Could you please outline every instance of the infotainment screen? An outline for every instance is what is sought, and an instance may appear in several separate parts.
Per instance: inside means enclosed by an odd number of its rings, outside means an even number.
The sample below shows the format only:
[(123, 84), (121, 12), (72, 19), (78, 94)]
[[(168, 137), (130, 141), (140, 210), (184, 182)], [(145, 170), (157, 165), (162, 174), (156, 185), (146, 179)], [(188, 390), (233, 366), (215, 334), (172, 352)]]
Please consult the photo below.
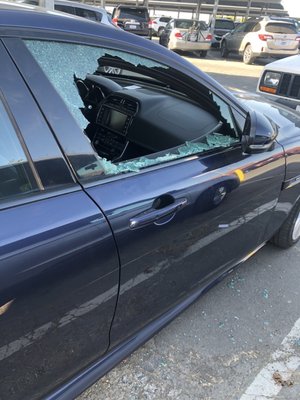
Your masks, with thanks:
[(116, 110), (112, 109), (110, 109), (108, 120), (107, 122), (108, 122), (107, 126), (112, 129), (118, 132), (122, 133), (123, 131), (124, 125), (126, 121), (127, 117), (127, 115), (120, 112)]

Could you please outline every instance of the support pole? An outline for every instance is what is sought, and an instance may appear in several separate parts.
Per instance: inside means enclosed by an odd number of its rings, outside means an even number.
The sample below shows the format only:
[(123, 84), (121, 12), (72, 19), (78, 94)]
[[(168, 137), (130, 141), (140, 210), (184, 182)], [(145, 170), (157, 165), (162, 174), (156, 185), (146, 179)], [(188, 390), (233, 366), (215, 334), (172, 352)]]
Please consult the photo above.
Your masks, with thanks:
[(215, 20), (218, 12), (219, 0), (215, 0), (211, 21), (210, 28), (212, 33), (214, 30), (215, 24)]
[(250, 12), (252, 0), (248, 0), (247, 9), (246, 15), (246, 19), (248, 19), (250, 15)]
[(201, 7), (201, 0), (198, 0), (197, 4), (196, 11), (195, 19), (198, 20), (199, 20), (200, 13)]
[(54, 10), (54, 0), (39, 0), (38, 5), (41, 7), (43, 7), (49, 10)]

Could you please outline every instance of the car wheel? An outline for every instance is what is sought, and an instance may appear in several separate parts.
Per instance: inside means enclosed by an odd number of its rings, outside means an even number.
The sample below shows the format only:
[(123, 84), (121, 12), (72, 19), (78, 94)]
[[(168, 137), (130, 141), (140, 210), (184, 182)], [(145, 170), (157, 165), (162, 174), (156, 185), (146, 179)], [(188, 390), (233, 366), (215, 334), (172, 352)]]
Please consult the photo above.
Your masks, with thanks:
[(277, 246), (285, 249), (290, 247), (294, 245), (295, 243), (299, 241), (300, 237), (300, 200), (292, 209), (288, 217), (278, 231), (270, 241)]
[(254, 62), (255, 58), (252, 51), (251, 45), (247, 45), (244, 51), (243, 56), (243, 62), (246, 64), (252, 64)]
[(227, 49), (227, 44), (224, 40), (221, 44), (221, 56), (222, 58), (226, 58), (229, 54), (228, 47)]

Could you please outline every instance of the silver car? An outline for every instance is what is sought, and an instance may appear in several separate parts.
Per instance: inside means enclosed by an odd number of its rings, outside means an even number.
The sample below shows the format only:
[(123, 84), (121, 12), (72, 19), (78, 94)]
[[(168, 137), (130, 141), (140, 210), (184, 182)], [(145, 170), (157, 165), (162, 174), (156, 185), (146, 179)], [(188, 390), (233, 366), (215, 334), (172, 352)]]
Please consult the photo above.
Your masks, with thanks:
[(162, 32), (159, 39), (159, 43), (164, 46), (169, 48), (171, 50), (178, 50), (188, 52), (193, 52), (201, 57), (205, 57), (211, 46), (212, 36), (206, 23), (202, 21), (187, 19), (172, 19), (167, 25)]

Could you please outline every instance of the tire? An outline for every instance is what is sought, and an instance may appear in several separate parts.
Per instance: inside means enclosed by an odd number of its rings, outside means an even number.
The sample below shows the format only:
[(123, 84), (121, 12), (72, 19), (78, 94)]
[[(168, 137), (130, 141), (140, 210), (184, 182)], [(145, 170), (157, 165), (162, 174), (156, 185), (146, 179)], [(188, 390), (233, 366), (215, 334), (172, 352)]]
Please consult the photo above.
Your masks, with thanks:
[(204, 50), (200, 51), (200, 57), (205, 58), (207, 55), (207, 50)]
[(280, 228), (270, 241), (278, 247), (286, 249), (292, 246), (299, 241), (300, 237), (300, 200), (294, 206), (290, 212), (288, 217)]
[(224, 58), (228, 57), (229, 53), (227, 46), (226, 41), (224, 41), (221, 43), (221, 47), (220, 51), (221, 53), (221, 57)]
[(248, 65), (253, 63), (255, 59), (255, 58), (252, 51), (251, 45), (247, 45), (244, 51), (243, 56), (243, 62)]

